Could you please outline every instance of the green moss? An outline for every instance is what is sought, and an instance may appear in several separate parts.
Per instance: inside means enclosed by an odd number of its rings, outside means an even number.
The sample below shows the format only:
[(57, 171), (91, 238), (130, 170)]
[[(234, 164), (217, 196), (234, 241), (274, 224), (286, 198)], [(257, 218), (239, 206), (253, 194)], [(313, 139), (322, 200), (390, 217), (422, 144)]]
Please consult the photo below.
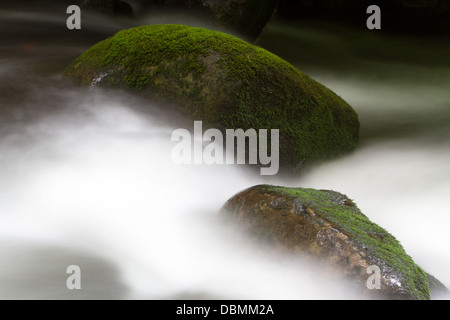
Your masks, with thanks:
[(421, 269), (405, 251), (398, 240), (384, 229), (371, 221), (345, 196), (332, 191), (298, 188), (272, 187), (267, 185), (267, 191), (280, 193), (291, 197), (305, 205), (310, 207), (323, 218), (334, 225), (339, 227), (339, 229), (351, 237), (356, 244), (368, 252), (370, 256), (375, 257), (373, 264), (382, 267), (384, 273), (394, 273), (401, 276), (401, 281), (406, 290), (416, 299), (430, 299), (430, 292), (429, 285), (426, 273)]
[(96, 78), (103, 76), (98, 85), (107, 87), (124, 86), (145, 94), (151, 94), (171, 100), (186, 112), (207, 124), (223, 128), (251, 128), (280, 129), (281, 146), (280, 151), (282, 164), (295, 165), (333, 157), (354, 149), (358, 141), (359, 125), (357, 115), (349, 105), (335, 94), (272, 53), (225, 33), (180, 25), (152, 25), (124, 30), (92, 47), (79, 57), (65, 70), (64, 74), (82, 85), (90, 86)]

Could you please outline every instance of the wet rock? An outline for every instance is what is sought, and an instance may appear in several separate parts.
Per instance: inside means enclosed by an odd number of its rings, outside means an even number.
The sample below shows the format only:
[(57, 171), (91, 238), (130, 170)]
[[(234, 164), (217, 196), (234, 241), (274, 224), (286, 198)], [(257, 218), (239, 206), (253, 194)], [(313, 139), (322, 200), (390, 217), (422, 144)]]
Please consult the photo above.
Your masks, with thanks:
[[(350, 279), (362, 292), (365, 297), (377, 299), (430, 299), (430, 289), (445, 289), (441, 283), (425, 273), (405, 251), (397, 239), (385, 230), (368, 219), (347, 196), (333, 191), (296, 188), (289, 188), (261, 185), (247, 189), (233, 197), (223, 206), (223, 212), (237, 220), (252, 236), (317, 262), (331, 272), (336, 273), (343, 279)], [(380, 289), (371, 289), (367, 284), (372, 273), (378, 267), (380, 271)]]

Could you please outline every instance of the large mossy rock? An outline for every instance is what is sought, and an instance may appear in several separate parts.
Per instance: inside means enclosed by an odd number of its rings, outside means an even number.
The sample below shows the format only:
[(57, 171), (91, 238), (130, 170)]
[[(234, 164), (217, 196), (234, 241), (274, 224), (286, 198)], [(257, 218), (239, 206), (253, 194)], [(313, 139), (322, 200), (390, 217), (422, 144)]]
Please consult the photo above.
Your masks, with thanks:
[[(347, 196), (332, 191), (296, 188), (289, 188), (261, 185), (246, 190), (232, 197), (223, 207), (223, 211), (236, 219), (253, 236), (296, 253), (300, 253), (322, 263), (327, 268), (334, 271), (339, 270), (343, 277), (352, 279), (367, 297), (379, 299), (430, 299), (430, 285), (429, 278), (433, 280), (432, 287), (443, 287), (438, 281), (425, 273), (405, 251), (399, 242), (393, 236), (366, 217)], [(370, 276), (367, 272), (370, 266), (378, 266), (381, 271), (380, 289), (369, 290), (366, 284)]]
[(290, 168), (300, 166), (314, 161), (335, 157), (353, 150), (358, 142), (359, 124), (357, 114), (344, 100), (285, 61), (263, 49), (224, 33), (179, 25), (153, 25), (124, 30), (92, 47), (71, 63), (64, 71), (64, 76), (83, 86), (130, 89), (155, 99), (160, 99), (172, 103), (195, 120), (202, 120), (204, 127), (213, 127), (221, 129), (280, 129), (280, 164)]
[(210, 18), (221, 26), (233, 31), (251, 40), (255, 40), (261, 32), (274, 12), (278, 4), (278, 0), (140, 0), (145, 5), (153, 5), (153, 7), (161, 8), (169, 10), (182, 9), (186, 13), (199, 13), (205, 17)]

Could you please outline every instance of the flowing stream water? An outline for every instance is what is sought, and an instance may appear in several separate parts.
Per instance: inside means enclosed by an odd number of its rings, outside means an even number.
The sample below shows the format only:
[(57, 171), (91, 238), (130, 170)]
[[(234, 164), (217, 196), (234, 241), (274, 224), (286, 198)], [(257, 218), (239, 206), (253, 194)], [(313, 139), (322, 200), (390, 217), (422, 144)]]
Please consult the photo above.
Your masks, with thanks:
[[(288, 178), (259, 176), (241, 166), (176, 166), (171, 160), (171, 133), (180, 124), (151, 102), (124, 92), (109, 92), (76, 88), (60, 80), (61, 72), (70, 61), (95, 43), (133, 24), (150, 24), (175, 20), (151, 16), (132, 22), (85, 14), (82, 31), (68, 31), (65, 26), (66, 12), (1, 8), (0, 14), (0, 187), (0, 298), (77, 299), (117, 298), (122, 299), (211, 298), (252, 299), (348, 299), (359, 298), (347, 284), (335, 281), (302, 261), (253, 242), (222, 218), (218, 211), (227, 199), (245, 188), (263, 183), (337, 190), (351, 197), (366, 215), (397, 237), (417, 263), (450, 287), (450, 232), (450, 42), (445, 38), (387, 36), (330, 24), (309, 22), (295, 23), (271, 21), (257, 43), (283, 57), (348, 101), (359, 114), (362, 126), (360, 146), (351, 155), (312, 167), (304, 175)], [(67, 268), (76, 264), (82, 269), (82, 289), (70, 291), (66, 288)]]

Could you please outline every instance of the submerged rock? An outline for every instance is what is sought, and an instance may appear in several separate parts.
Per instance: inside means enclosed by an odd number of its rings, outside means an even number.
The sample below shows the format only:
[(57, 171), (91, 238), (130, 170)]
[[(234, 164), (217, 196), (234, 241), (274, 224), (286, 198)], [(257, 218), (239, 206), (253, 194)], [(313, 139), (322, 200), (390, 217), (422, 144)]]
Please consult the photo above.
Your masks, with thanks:
[[(333, 191), (296, 188), (289, 188), (261, 185), (246, 190), (232, 197), (223, 207), (223, 211), (236, 219), (253, 236), (296, 253), (300, 253), (317, 261), (333, 272), (339, 271), (342, 278), (348, 278), (355, 283), (367, 297), (378, 299), (430, 299), (430, 287), (445, 289), (441, 283), (424, 272), (405, 251), (397, 239), (385, 230), (369, 220), (347, 196)], [(379, 289), (369, 289), (367, 283), (371, 274), (377, 266), (381, 272)]]
[(356, 146), (359, 134), (359, 122), (356, 112), (341, 98), (282, 59), (259, 47), (251, 45), (237, 38), (224, 33), (180, 25), (153, 25), (124, 30), (92, 47), (71, 63), (64, 71), (64, 76), (79, 85), (88, 87), (121, 88), (130, 89), (143, 95), (169, 102), (196, 120), (202, 120), (204, 127), (212, 127), (220, 129), (280, 129), (280, 166), (292, 168), (320, 160), (335, 157), (353, 150)]

